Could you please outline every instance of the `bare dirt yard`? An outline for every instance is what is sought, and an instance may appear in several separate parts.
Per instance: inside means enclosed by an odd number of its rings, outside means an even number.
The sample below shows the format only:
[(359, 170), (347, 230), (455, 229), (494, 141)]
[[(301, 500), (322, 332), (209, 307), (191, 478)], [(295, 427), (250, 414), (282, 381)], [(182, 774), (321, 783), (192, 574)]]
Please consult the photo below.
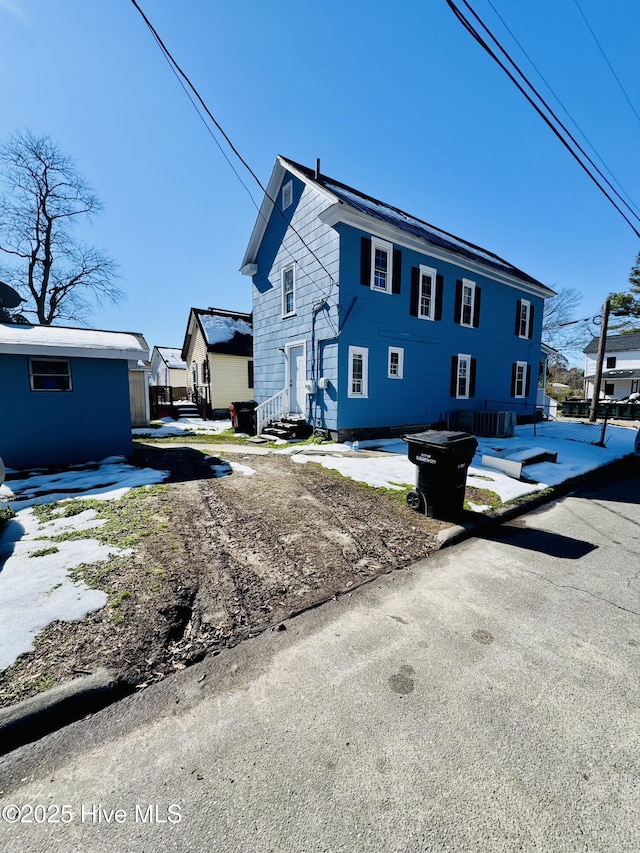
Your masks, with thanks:
[(98, 511), (110, 519), (99, 534), (112, 544), (130, 548), (129, 552), (99, 565), (82, 567), (77, 577), (109, 593), (108, 605), (79, 622), (53, 623), (36, 638), (35, 651), (22, 656), (0, 675), (0, 705), (9, 704), (104, 665), (131, 688), (142, 688), (204, 657), (268, 629), (285, 630), (285, 618), (353, 589), (375, 576), (407, 566), (437, 549), (436, 535), (446, 524), (412, 512), (391, 495), (358, 484), (312, 464), (299, 465), (278, 454), (233, 458), (254, 469), (254, 475), (212, 476), (211, 460), (195, 449), (138, 446), (133, 463), (171, 471), (167, 485), (135, 489), (116, 502), (101, 502)]

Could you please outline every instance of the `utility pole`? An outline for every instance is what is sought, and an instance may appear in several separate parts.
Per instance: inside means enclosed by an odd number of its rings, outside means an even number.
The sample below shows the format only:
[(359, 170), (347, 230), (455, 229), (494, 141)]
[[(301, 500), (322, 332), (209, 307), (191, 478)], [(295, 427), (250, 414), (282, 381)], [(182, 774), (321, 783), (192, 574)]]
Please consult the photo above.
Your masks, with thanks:
[(603, 306), (595, 372), (589, 418), (589, 423), (595, 423), (597, 407), (599, 400), (603, 366), (606, 344), (606, 338), (607, 334), (610, 309), (610, 299), (608, 296)]

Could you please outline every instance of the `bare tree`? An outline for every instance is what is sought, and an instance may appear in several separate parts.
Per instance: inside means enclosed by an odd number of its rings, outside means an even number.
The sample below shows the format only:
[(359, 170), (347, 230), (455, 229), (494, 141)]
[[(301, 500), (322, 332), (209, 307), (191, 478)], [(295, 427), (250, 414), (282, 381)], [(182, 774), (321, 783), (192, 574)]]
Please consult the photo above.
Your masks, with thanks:
[(542, 341), (557, 350), (562, 357), (566, 358), (580, 354), (592, 336), (588, 323), (591, 318), (576, 319), (575, 314), (583, 295), (577, 289), (568, 287), (559, 289), (556, 295), (546, 300), (543, 317), (542, 336)]
[(84, 322), (94, 305), (107, 301), (118, 302), (124, 294), (115, 285), (118, 265), (100, 250), (74, 239), (73, 228), (84, 217), (90, 218), (102, 209), (101, 204), (85, 180), (77, 172), (74, 164), (47, 136), (37, 137), (28, 132), (15, 135), (0, 151), (0, 176), (4, 192), (0, 198), (0, 275), (27, 299), (20, 311), (25, 315), (35, 317), (40, 324), (49, 325), (57, 321)]

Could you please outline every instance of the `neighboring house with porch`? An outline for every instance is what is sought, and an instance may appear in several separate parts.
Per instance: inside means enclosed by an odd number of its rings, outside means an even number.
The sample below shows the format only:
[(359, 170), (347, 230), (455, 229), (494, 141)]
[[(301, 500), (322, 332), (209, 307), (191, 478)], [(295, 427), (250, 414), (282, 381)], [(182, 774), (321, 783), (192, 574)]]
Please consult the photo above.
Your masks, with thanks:
[(150, 382), (152, 386), (171, 388), (174, 399), (179, 399), (186, 395), (187, 383), (187, 366), (181, 355), (181, 348), (162, 347), (154, 346), (152, 350), (150, 372)]
[[(600, 393), (600, 398), (624, 399), (640, 391), (640, 331), (626, 334), (611, 335), (606, 338)], [(594, 383), (596, 368), (598, 345), (598, 339), (594, 338), (584, 350), (585, 358), (584, 378), (585, 388), (585, 398), (591, 399), (594, 391)]]
[(187, 367), (187, 397), (197, 405), (202, 417), (212, 418), (229, 416), (229, 403), (236, 401), (253, 400), (253, 335), (251, 314), (212, 308), (205, 309), (191, 308), (181, 356)]
[(424, 428), (439, 423), (455, 422), (460, 411), (505, 410), (529, 417), (535, 413), (544, 299), (555, 294), (548, 287), (494, 254), (424, 222), (319, 172), (278, 156), (240, 271), (252, 278), (255, 381), (259, 428), (284, 416), (296, 415), (339, 439)]
[[(148, 347), (141, 334), (82, 329), (65, 327), (0, 324), (0, 382), (6, 402), (0, 422), (0, 455), (9, 468), (60, 465), (98, 460), (115, 455), (129, 456), (132, 451), (131, 376), (144, 373), (143, 363), (149, 359)], [(146, 394), (146, 373), (143, 379)]]
[(179, 348), (162, 347), (154, 346), (151, 357), (148, 395), (150, 401), (151, 417), (156, 418), (167, 416), (173, 417), (179, 414), (177, 408), (174, 403), (187, 400), (187, 368)]

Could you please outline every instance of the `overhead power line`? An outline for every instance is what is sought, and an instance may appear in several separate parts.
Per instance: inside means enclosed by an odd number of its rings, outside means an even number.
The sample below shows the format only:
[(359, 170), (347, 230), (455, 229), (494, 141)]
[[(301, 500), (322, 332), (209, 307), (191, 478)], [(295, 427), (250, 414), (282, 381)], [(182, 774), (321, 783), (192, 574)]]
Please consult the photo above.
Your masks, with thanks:
[(640, 123), (640, 116), (636, 110), (630, 98), (607, 56), (596, 35), (587, 18), (578, 1), (579, 0), (574, 0), (576, 6), (607, 65), (629, 105), (639, 123)]
[[(638, 237), (640, 237), (640, 218), (624, 199), (553, 111), (489, 29), (466, 0), (462, 0), (463, 3), (511, 66), (527, 88), (523, 86), (497, 55), (453, 0), (444, 0), (456, 17), (473, 37), (502, 69), (596, 186), (624, 219)], [(610, 192), (606, 189), (598, 178), (578, 154), (576, 148), (609, 188)], [(619, 200), (630, 216), (621, 207), (611, 193)]]
[[(213, 123), (235, 156), (249, 173), (254, 181), (273, 205), (276, 210), (285, 218), (283, 213), (249, 164), (240, 153), (211, 111), (193, 83), (177, 62), (152, 24), (136, 0), (130, 0), (141, 16), (175, 75), (178, 79), (184, 91), (238, 179), (248, 193), (260, 216), (262, 213), (250, 191), (240, 176), (204, 118), (201, 109)], [(321, 260), (292, 223), (288, 221), (288, 225), (328, 277), (330, 283), (329, 292), (336, 283), (333, 277)], [(329, 301), (329, 295), (324, 294), (321, 287), (303, 268), (299, 263), (294, 255), (287, 247), (283, 246), (288, 255), (298, 263), (300, 271), (310, 279), (321, 292), (325, 300)], [(333, 322), (329, 316), (329, 323), (337, 334)], [(265, 218), (266, 227), (271, 227), (269, 221)], [(198, 103), (196, 103), (190, 93), (192, 93)]]
[(558, 95), (527, 52), (512, 30), (491, 1), (487, 0), (488, 4), (501, 22), (515, 43), (558, 103), (587, 144), (591, 150), (602, 164), (618, 187), (619, 189), (634, 208), (636, 212), (640, 212), (640, 209), (633, 201), (625, 191), (618, 179), (591, 142), (584, 131), (578, 124)]

